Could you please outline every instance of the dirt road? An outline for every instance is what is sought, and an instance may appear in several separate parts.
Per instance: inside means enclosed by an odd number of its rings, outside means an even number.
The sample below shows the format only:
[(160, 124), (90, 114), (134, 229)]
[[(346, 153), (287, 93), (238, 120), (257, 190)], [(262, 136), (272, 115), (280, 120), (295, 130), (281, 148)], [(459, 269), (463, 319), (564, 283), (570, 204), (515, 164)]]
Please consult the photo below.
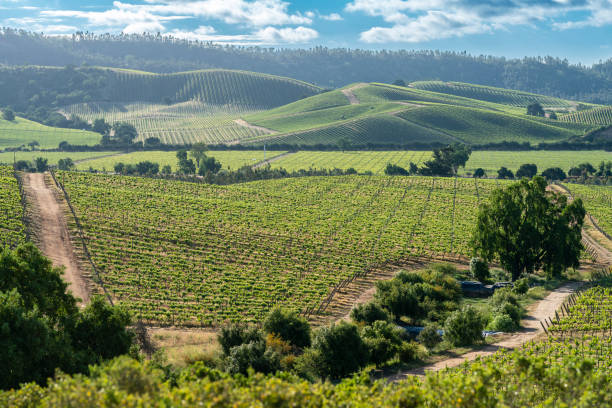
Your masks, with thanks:
[(72, 246), (64, 213), (56, 195), (54, 188), (50, 186), (51, 181), (45, 179), (45, 174), (39, 173), (30, 173), (25, 175), (23, 180), (27, 198), (35, 214), (35, 221), (32, 226), (32, 233), (41, 251), (53, 261), (54, 266), (65, 266), (65, 272), (63, 277), (69, 284), (69, 288), (75, 297), (80, 298), (86, 304), (89, 300), (89, 290), (77, 263), (77, 259)]
[(268, 159), (262, 161), (253, 165), (252, 168), (255, 169), (264, 167), (271, 163), (281, 159), (290, 155), (295, 154), (295, 152), (286, 152)]
[(271, 134), (276, 132), (274, 130), (259, 126), (253, 125), (242, 119), (237, 119), (233, 122), (241, 126), (260, 131), (264, 133), (265, 134)]
[(351, 105), (356, 105), (360, 104), (360, 102), (356, 95), (353, 93), (353, 89), (354, 90), (367, 86), (367, 84), (360, 83), (353, 86), (352, 87), (341, 90), (342, 93), (346, 96), (348, 100)]

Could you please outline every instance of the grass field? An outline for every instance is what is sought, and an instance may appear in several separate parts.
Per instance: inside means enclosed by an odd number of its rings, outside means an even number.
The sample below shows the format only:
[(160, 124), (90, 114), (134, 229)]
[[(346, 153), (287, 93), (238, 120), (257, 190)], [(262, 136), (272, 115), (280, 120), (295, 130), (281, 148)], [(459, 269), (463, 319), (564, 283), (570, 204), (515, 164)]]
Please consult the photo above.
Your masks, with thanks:
[[(91, 168), (100, 171), (104, 170), (112, 172), (115, 164), (121, 162), (125, 164), (135, 164), (139, 162), (148, 160), (159, 164), (160, 168), (166, 165), (170, 165), (173, 170), (176, 170), (177, 164), (176, 152), (170, 151), (146, 151), (144, 152), (136, 152), (125, 154), (117, 154), (112, 156), (89, 160), (78, 163), (76, 167), (79, 170), (87, 170)], [(207, 155), (215, 158), (222, 164), (223, 169), (236, 170), (241, 167), (247, 165), (253, 165), (264, 160), (264, 154), (263, 150), (251, 151), (209, 151)], [(286, 152), (282, 151), (268, 151), (265, 155), (266, 160)]]
[(20, 151), (16, 152), (6, 152), (0, 153), (0, 164), (5, 164), (12, 165), (15, 159), (16, 161), (23, 160), (30, 161), (32, 164), (36, 158), (41, 157), (48, 159), (48, 165), (56, 165), (59, 159), (71, 158), (74, 162), (104, 156), (118, 154), (114, 152), (58, 152), (36, 151)]
[(468, 241), (477, 206), (498, 183), (491, 180), (414, 178), (374, 176), (315, 177), (264, 181), (222, 187), (164, 180), (61, 172), (61, 176), (83, 225), (94, 261), (101, 271), (103, 282), (114, 298), (148, 321), (179, 324), (215, 325), (225, 320), (257, 320), (276, 304), (289, 305), (300, 310), (318, 305), (334, 285), (369, 266), (399, 259), (411, 255), (448, 252), (468, 254)]
[(86, 131), (71, 129), (66, 129), (50, 127), (18, 117), (13, 121), (9, 122), (0, 118), (0, 149), (11, 147), (18, 147), (29, 143), (35, 141), (39, 143), (41, 148), (56, 148), (63, 140), (75, 145), (93, 145), (99, 143), (101, 136), (97, 133)]
[[(313, 168), (337, 168), (346, 169), (352, 167), (360, 172), (371, 171), (376, 174), (383, 174), (387, 162), (408, 168), (411, 161), (417, 164), (430, 158), (431, 153), (427, 151), (363, 151), (329, 152), (301, 151), (282, 158), (272, 163), (272, 167), (294, 170)], [(499, 168), (504, 166), (515, 172), (524, 163), (535, 163), (540, 171), (553, 167), (559, 167), (566, 171), (570, 168), (581, 163), (589, 162), (595, 165), (603, 161), (611, 160), (611, 153), (603, 151), (522, 151), (518, 152), (506, 151), (474, 151), (471, 155), (465, 169), (460, 169), (460, 174), (471, 173), (478, 168), (483, 168), (487, 173), (489, 177), (495, 177)]]

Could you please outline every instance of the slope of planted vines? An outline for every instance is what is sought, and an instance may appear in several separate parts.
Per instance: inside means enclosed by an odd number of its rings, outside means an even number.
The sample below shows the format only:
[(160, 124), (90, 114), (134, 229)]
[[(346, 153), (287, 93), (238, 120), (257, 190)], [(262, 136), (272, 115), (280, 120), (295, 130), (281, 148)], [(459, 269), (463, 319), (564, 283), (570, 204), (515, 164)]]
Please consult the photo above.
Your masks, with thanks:
[(597, 125), (608, 125), (612, 124), (612, 106), (605, 106), (592, 109), (570, 113), (559, 117), (559, 120), (568, 122), (577, 123), (585, 123)]
[(359, 176), (321, 177), (276, 180), (226, 186), (218, 186), (163, 180), (65, 172), (60, 174), (83, 226), (94, 261), (101, 272), (103, 283), (112, 296), (145, 320), (152, 322), (191, 325), (214, 325), (226, 320), (254, 320), (260, 318), (276, 303), (302, 310), (316, 307), (335, 285), (369, 267), (412, 256), (445, 253), (468, 254), (468, 240), (478, 203), (496, 186), (495, 182), (464, 179), (455, 180), (412, 177)]
[(0, 249), (7, 246), (12, 248), (25, 241), (26, 237), (25, 228), (23, 222), (23, 210), (19, 186), (12, 167), (4, 166), (0, 166)]
[(474, 99), (513, 106), (520, 107), (525, 107), (532, 103), (537, 102), (546, 107), (563, 108), (567, 109), (571, 108), (575, 105), (573, 102), (557, 98), (520, 91), (458, 82), (428, 81), (420, 81), (409, 84), (413, 88)]
[(612, 187), (608, 186), (587, 185), (577, 184), (566, 184), (565, 186), (569, 188), (572, 194), (576, 197), (582, 198), (587, 211), (594, 219), (598, 226), (610, 236), (612, 236)]

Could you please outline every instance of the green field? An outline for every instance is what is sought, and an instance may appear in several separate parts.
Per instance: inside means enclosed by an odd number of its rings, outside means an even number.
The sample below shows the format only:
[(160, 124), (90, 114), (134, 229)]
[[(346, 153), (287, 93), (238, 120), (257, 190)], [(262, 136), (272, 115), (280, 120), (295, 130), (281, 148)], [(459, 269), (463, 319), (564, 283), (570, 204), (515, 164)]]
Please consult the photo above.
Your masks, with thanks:
[(76, 145), (93, 145), (99, 143), (101, 136), (96, 133), (87, 131), (49, 127), (23, 118), (18, 117), (13, 121), (9, 122), (0, 118), (0, 149), (11, 147), (18, 147), (29, 143), (35, 141), (39, 143), (41, 148), (57, 148), (62, 141), (66, 141), (71, 144)]
[[(418, 164), (430, 158), (430, 152), (426, 151), (358, 151), (336, 152), (301, 151), (286, 156), (272, 163), (272, 168), (284, 168), (291, 171), (295, 170), (313, 168), (334, 168), (347, 169), (353, 166), (358, 172), (370, 171), (376, 174), (383, 174), (387, 162), (408, 168), (411, 161)], [(572, 167), (582, 163), (589, 162), (595, 166), (602, 161), (608, 161), (612, 159), (612, 153), (603, 151), (474, 151), (466, 165), (465, 169), (460, 169), (459, 174), (473, 173), (476, 168), (483, 168), (489, 177), (495, 177), (499, 168), (504, 166), (515, 172), (522, 164), (533, 163), (538, 166), (539, 171), (552, 167), (560, 167), (566, 172)]]
[[(350, 106), (348, 97), (339, 90), (321, 94), (272, 110), (243, 116), (247, 122), (272, 130), (272, 134), (259, 136), (243, 141), (260, 144), (264, 141), (270, 143), (307, 145), (326, 144), (335, 144), (341, 139), (348, 139), (352, 144), (362, 146), (370, 144), (382, 145), (387, 144), (398, 145), (429, 146), (433, 143), (454, 143), (483, 144), (507, 141), (533, 143), (562, 141), (574, 136), (581, 136), (596, 127), (591, 123), (584, 123), (552, 120), (525, 115), (525, 109), (514, 104), (505, 104), (419, 89), (373, 83), (369, 84), (358, 84), (342, 89), (355, 97)], [(553, 102), (561, 104), (561, 100), (549, 98)]]
[[(150, 161), (158, 164), (162, 167), (169, 164), (175, 172), (177, 164), (176, 152), (172, 151), (146, 151), (144, 152), (135, 152), (124, 154), (117, 154), (107, 157), (83, 161), (77, 164), (76, 168), (79, 170), (87, 170), (91, 168), (100, 171), (104, 170), (112, 172), (115, 164), (121, 162), (125, 164), (134, 164), (144, 161)], [(209, 151), (207, 155), (215, 158), (222, 164), (222, 168), (228, 170), (236, 170), (246, 165), (254, 165), (264, 160), (264, 150), (254, 150), (252, 151)], [(265, 159), (269, 159), (284, 153), (284, 151), (269, 151), (265, 153)]]
[(334, 285), (367, 267), (414, 255), (449, 253), (469, 254), (468, 241), (477, 206), (498, 183), (487, 180), (368, 176), (315, 177), (263, 181), (222, 187), (164, 180), (63, 172), (61, 176), (83, 226), (94, 261), (100, 270), (104, 284), (114, 298), (147, 321), (180, 324), (215, 325), (225, 320), (258, 320), (275, 304), (289, 305), (300, 310), (318, 305)]
[(48, 165), (56, 165), (59, 159), (71, 158), (74, 162), (105, 156), (117, 154), (117, 152), (107, 151), (109, 152), (58, 152), (36, 151), (19, 151), (15, 152), (6, 152), (0, 153), (0, 164), (7, 164), (12, 165), (14, 161), (25, 160), (33, 163), (36, 158), (42, 157), (48, 160)]
[(9, 247), (13, 248), (26, 240), (25, 228), (22, 222), (23, 210), (18, 184), (11, 167), (5, 166), (0, 166), (0, 251), (5, 247)]

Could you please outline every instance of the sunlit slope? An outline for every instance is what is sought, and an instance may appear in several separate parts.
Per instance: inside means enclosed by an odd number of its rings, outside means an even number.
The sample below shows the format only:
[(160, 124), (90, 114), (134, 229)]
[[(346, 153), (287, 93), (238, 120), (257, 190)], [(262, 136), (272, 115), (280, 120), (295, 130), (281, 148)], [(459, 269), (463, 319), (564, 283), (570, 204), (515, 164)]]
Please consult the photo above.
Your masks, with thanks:
[(0, 149), (11, 147), (18, 147), (23, 145), (27, 145), (32, 142), (38, 142), (38, 148), (57, 148), (62, 141), (66, 141), (73, 145), (93, 145), (99, 142), (101, 138), (99, 134), (92, 132), (73, 129), (67, 129), (51, 127), (40, 124), (17, 116), (14, 121), (5, 121), (0, 115)]

